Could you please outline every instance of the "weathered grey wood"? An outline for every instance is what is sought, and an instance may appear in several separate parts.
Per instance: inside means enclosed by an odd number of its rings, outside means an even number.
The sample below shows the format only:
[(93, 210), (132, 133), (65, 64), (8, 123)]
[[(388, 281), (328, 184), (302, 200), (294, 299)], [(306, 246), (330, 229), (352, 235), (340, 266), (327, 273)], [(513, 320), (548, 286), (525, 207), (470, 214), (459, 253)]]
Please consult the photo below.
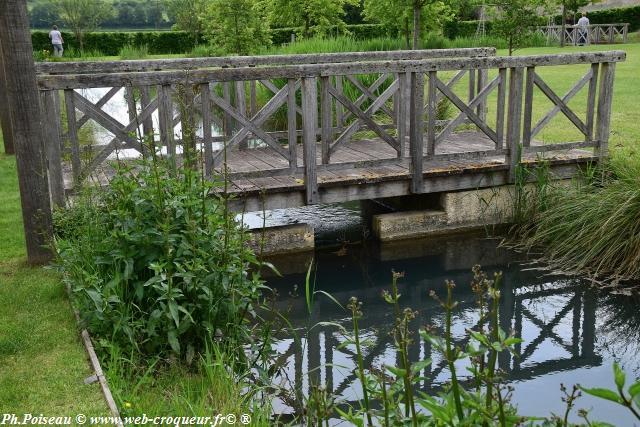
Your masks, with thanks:
[(32, 54), (33, 50), (26, 2), (22, 0), (5, 0), (0, 3), (0, 39), (3, 45), (3, 64), (6, 83), (6, 98), (11, 108), (11, 117), (22, 212), (28, 261), (33, 264), (47, 263), (51, 258), (50, 243), (53, 235), (51, 209), (49, 193), (39, 97)]
[(13, 139), (13, 131), (11, 119), (11, 113), (9, 107), (9, 102), (6, 84), (3, 59), (2, 46), (0, 46), (0, 124), (2, 132), (5, 154), (10, 155), (15, 154), (15, 147)]
[(506, 158), (506, 162), (509, 167), (509, 182), (515, 182), (516, 170), (520, 162), (521, 156), (520, 141), (522, 104), (523, 68), (511, 68), (510, 72), (509, 91), (508, 108), (506, 128), (506, 140), (508, 151)]
[(170, 158), (175, 159), (176, 149), (174, 137), (173, 114), (173, 103), (171, 95), (172, 91), (170, 85), (162, 85), (157, 88), (158, 106), (158, 110), (160, 137), (161, 144), (167, 148), (167, 154)]
[(427, 130), (426, 128), (427, 136), (427, 156), (431, 156), (435, 154), (436, 138), (436, 132), (437, 96), (437, 85), (436, 80), (438, 79), (437, 72), (431, 71), (428, 75), (427, 104)]
[[(487, 83), (488, 77), (488, 70), (484, 69), (478, 69), (477, 87), (476, 94), (479, 94), (483, 89)], [(478, 106), (477, 114), (482, 120), (486, 122), (487, 108), (487, 101), (485, 98)]]
[[(143, 127), (143, 132), (145, 140), (145, 144), (150, 145), (154, 142), (154, 137), (153, 120), (152, 116), (150, 116), (142, 121)], [(144, 110), (146, 106), (150, 104), (151, 102), (150, 88), (148, 86), (144, 86), (139, 88), (141, 95), (140, 99), (141, 101), (141, 110)]]
[(524, 108), (523, 131), (522, 143), (524, 147), (529, 147), (533, 136), (531, 131), (532, 127), (533, 97), (534, 86), (535, 68), (533, 67), (527, 67), (526, 72), (524, 99)]
[(464, 48), (457, 49), (411, 50), (366, 52), (349, 52), (316, 54), (282, 55), (194, 58), (151, 60), (82, 62), (46, 63), (37, 63), (36, 68), (38, 73), (59, 74), (65, 74), (82, 72), (87, 73), (133, 72), (172, 70), (192, 70), (200, 68), (223, 67), (237, 67), (308, 64), (322, 64), (348, 62), (409, 60), (443, 58), (448, 57), (473, 57), (492, 56), (496, 54), (496, 48)]
[(202, 84), (200, 87), (201, 110), (203, 127), (203, 142), (202, 140), (204, 156), (204, 174), (207, 178), (211, 176), (214, 164), (213, 159), (212, 136), (212, 132), (211, 105), (209, 84)]
[[(351, 123), (338, 137), (330, 148), (330, 154), (334, 153), (341, 146), (348, 142), (355, 133), (361, 128), (361, 124), (365, 125), (378, 134), (381, 138), (399, 151), (399, 142), (396, 141), (384, 131), (385, 125), (379, 125), (373, 121), (372, 117), (397, 90), (397, 81), (394, 81), (379, 97), (375, 99), (369, 107), (363, 112), (353, 104), (347, 108), (351, 113), (353, 108), (358, 110), (356, 115), (358, 119)], [(338, 103), (344, 105), (343, 102), (349, 102), (345, 96), (340, 97), (335, 97)], [(330, 88), (328, 93), (339, 93), (336, 89)], [(360, 117), (366, 117), (365, 121)], [(395, 126), (391, 125), (388, 127), (392, 128)]]
[[(229, 140), (228, 146), (231, 147), (231, 141), (235, 141), (247, 134), (243, 132), (250, 131), (286, 159), (288, 159), (288, 154), (286, 150), (279, 145), (277, 141), (268, 134), (254, 122), (241, 115), (234, 107), (225, 100), (214, 93), (211, 93), (210, 96), (213, 102), (234, 120), (241, 126), (239, 133)], [(274, 96), (257, 115), (264, 116), (263, 121), (267, 118), (266, 113), (271, 113), (270, 109), (277, 104), (281, 104), (286, 98), (286, 88), (282, 88), (278, 95)], [(239, 135), (243, 135), (238, 138), (235, 137)]]
[[(438, 79), (436, 79), (437, 88), (462, 112), (484, 133), (488, 136), (495, 142), (497, 141), (496, 133), (484, 122), (476, 114), (473, 110), (474, 107), (470, 107), (466, 104), (450, 89)], [(485, 89), (483, 96), (484, 98), (489, 93)], [(476, 101), (478, 104), (482, 97), (479, 97)]]
[(578, 142), (557, 143), (539, 146), (531, 146), (523, 148), (522, 152), (527, 154), (530, 153), (535, 153), (555, 151), (571, 150), (576, 149), (593, 147), (596, 146), (596, 142), (590, 141), (582, 141)]
[[(558, 106), (565, 116), (586, 136), (588, 132), (584, 123), (568, 106), (538, 75), (534, 73), (534, 83), (547, 97), (550, 100), (557, 106)], [(587, 78), (583, 78), (579, 83), (582, 87), (588, 80)]]
[(409, 103), (410, 101), (410, 74), (406, 73), (399, 73), (398, 76), (399, 86), (397, 94), (398, 102), (398, 117), (396, 123), (398, 134), (399, 149), (398, 150), (398, 157), (404, 157), (405, 153), (407, 140), (409, 136), (408, 118), (410, 113)]
[[(447, 87), (452, 88), (470, 71), (466, 70), (460, 70), (446, 83)], [(437, 96), (437, 101), (438, 103), (444, 98), (444, 94), (438, 91)]]
[(507, 68), (500, 68), (498, 72), (499, 81), (498, 86), (497, 100), (496, 117), (496, 149), (502, 149), (504, 145), (504, 136), (505, 110), (507, 86)]
[(135, 96), (134, 92), (134, 88), (130, 86), (125, 86), (124, 90), (125, 90), (124, 98), (127, 104), (127, 110), (128, 114), (129, 122), (136, 121), (137, 119), (137, 109)]
[(316, 166), (316, 134), (317, 112), (318, 108), (317, 99), (317, 78), (311, 77), (309, 78), (302, 78), (302, 103), (303, 119), (302, 123), (303, 131), (303, 155), (305, 171), (304, 175), (305, 191), (305, 199), (307, 204), (317, 204), (319, 199)]
[(297, 82), (293, 79), (289, 79), (287, 82), (288, 91), (287, 102), (287, 116), (288, 136), (289, 158), (289, 165), (290, 171), (294, 171), (297, 167), (297, 139), (298, 134), (297, 129), (297, 115), (296, 111), (297, 107), (296, 93), (297, 89)]
[[(345, 110), (343, 106), (339, 102), (335, 101), (334, 104), (336, 120), (336, 127), (340, 133), (345, 124), (345, 120), (344, 116), (345, 114)], [(342, 93), (344, 92), (343, 85), (343, 76), (334, 76), (336, 90)]]
[(410, 141), (411, 167), (411, 193), (421, 193), (423, 190), (423, 136), (424, 118), (423, 114), (424, 96), (424, 72), (412, 73), (411, 80), (411, 94), (410, 115), (411, 119), (410, 128), (410, 132), (411, 136)]
[[(371, 89), (362, 84), (357, 78), (348, 75), (346, 76), (347, 80), (351, 82), (354, 86), (362, 92), (363, 96), (362, 95), (363, 103), (367, 98), (373, 101), (378, 97), (372, 92), (377, 90), (388, 80), (390, 76), (385, 73), (381, 75), (371, 87)], [(381, 108), (384, 112), (392, 118), (394, 116), (393, 112), (383, 105)], [(356, 104), (359, 106), (362, 104)]]
[(374, 62), (298, 65), (260, 68), (256, 67), (196, 70), (187, 72), (183, 71), (168, 71), (131, 73), (52, 75), (39, 75), (38, 80), (40, 89), (57, 89), (103, 87), (111, 87), (130, 83), (135, 86), (184, 83), (197, 84), (212, 81), (220, 81), (225, 82), (241, 80), (280, 78), (298, 78), (307, 76), (344, 75), (378, 73), (419, 72), (457, 70), (471, 70), (483, 68), (520, 67), (531, 67), (603, 62), (619, 62), (625, 60), (627, 54), (623, 51), (607, 51), (605, 52), (588, 52), (568, 54), (511, 57), (457, 58), (451, 59), (417, 60)]
[(43, 127), (45, 142), (48, 171), (49, 188), (52, 205), (56, 207), (64, 207), (65, 201), (64, 179), (63, 176), (59, 122), (60, 112), (57, 110), (54, 98), (58, 96), (57, 91), (42, 91), (41, 96), (43, 119)]
[(586, 122), (587, 132), (586, 141), (593, 141), (594, 137), (593, 137), (595, 118), (595, 112), (597, 91), (597, 87), (599, 71), (599, 64), (592, 64), (591, 69), (591, 76), (589, 81), (589, 85), (587, 97)]
[(320, 108), (321, 114), (321, 156), (322, 164), (328, 164), (330, 161), (330, 148), (332, 137), (332, 126), (333, 128), (332, 119), (332, 110), (333, 104), (331, 95), (329, 91), (330, 85), (330, 77), (324, 76), (320, 78), (321, 104)]
[[(365, 88), (355, 77), (349, 76), (345, 76), (346, 79), (363, 93), (358, 97), (354, 103), (358, 108), (365, 102), (369, 99), (373, 101), (376, 97), (371, 93), (378, 89), (388, 78), (388, 76), (386, 73), (382, 73), (372, 84), (369, 88)], [(344, 119), (347, 120), (352, 116), (352, 112), (346, 109)]]
[(72, 169), (75, 183), (78, 184), (81, 176), (81, 170), (82, 168), (80, 154), (80, 144), (78, 136), (76, 121), (75, 90), (69, 89), (64, 91), (67, 122), (67, 134), (71, 151)]
[[(87, 176), (98, 168), (117, 147), (121, 146), (122, 140), (116, 136), (107, 144), (101, 147), (101, 150), (84, 169), (82, 176)], [(139, 120), (143, 121), (150, 117), (155, 110), (158, 109), (158, 98), (156, 98), (139, 113)], [(127, 134), (134, 130), (138, 122), (131, 122), (121, 130)], [(137, 145), (131, 147), (139, 150), (139, 146)]]
[[(70, 92), (73, 95), (75, 108), (113, 134), (118, 139), (129, 144), (130, 146), (135, 147), (141, 152), (143, 152), (138, 140), (131, 136), (129, 132), (125, 131), (121, 124), (115, 119), (109, 115), (82, 96), (74, 91)], [(137, 113), (131, 122), (130, 131), (135, 131), (138, 126)]]
[(469, 102), (475, 98), (476, 94), (476, 73), (474, 72), (469, 72), (468, 75), (468, 100)]
[(395, 85), (390, 86), (381, 97), (380, 97), (364, 112), (341, 93), (338, 93), (329, 83), (328, 88), (329, 93), (335, 98), (368, 127), (387, 143), (398, 150), (399, 143), (391, 136), (378, 124), (372, 119), (370, 111), (374, 111), (380, 108), (384, 101), (390, 98), (393, 93), (396, 89)]
[(249, 82), (250, 100), (250, 104), (249, 106), (250, 110), (250, 114), (252, 117), (256, 113), (258, 109), (257, 104), (257, 86), (256, 81), (252, 80)]
[[(461, 111), (459, 115), (445, 126), (445, 127), (435, 139), (435, 144), (439, 144), (441, 142), (468, 118), (472, 121), (477, 124), (478, 128), (480, 129), (495, 142), (497, 142), (497, 136), (495, 132), (489, 128), (485, 122), (481, 122), (480, 116), (477, 116), (477, 121), (467, 115), (470, 112), (475, 115), (472, 111), (480, 105), (486, 100), (491, 91), (499, 84), (499, 77), (496, 77), (492, 82), (483, 88), (477, 96), (472, 99), (468, 106), (464, 104), (462, 100), (451, 100)], [(436, 79), (435, 80), (436, 89), (440, 86), (447, 87)], [(449, 92), (443, 92), (448, 99), (454, 93), (449, 90)], [(464, 105), (464, 108), (459, 107)]]
[[(246, 117), (246, 100), (245, 81), (236, 81), (235, 84), (235, 96), (236, 110), (242, 117)], [(239, 149), (242, 150), (246, 149), (248, 145), (248, 141), (247, 138), (243, 138), (239, 144)], [(235, 127), (240, 129), (240, 123)]]
[[(122, 89), (119, 87), (112, 88), (94, 104), (97, 108), (101, 108), (118, 93)], [(88, 122), (90, 118), (86, 116), (82, 116), (77, 122), (76, 128), (79, 130), (82, 126)]]
[[(230, 138), (233, 132), (234, 124), (233, 126), (233, 121), (231, 117), (228, 112), (224, 112), (223, 119), (223, 133), (226, 138)], [(225, 81), (222, 83), (223, 93), (223, 98), (225, 102), (231, 105), (231, 88), (230, 88), (232, 81)]]
[[(554, 104), (554, 107), (539, 121), (531, 132), (530, 138), (533, 139), (552, 119), (556, 116), (558, 112), (562, 111), (561, 107)], [(585, 84), (591, 80), (592, 70), (591, 70), (563, 96), (562, 101), (565, 105), (568, 105), (568, 102), (583, 88)], [(588, 128), (587, 131), (588, 134)]]
[(596, 125), (596, 139), (598, 144), (596, 153), (601, 160), (607, 154), (610, 131), (611, 111), (613, 92), (613, 85), (615, 74), (615, 63), (602, 63), (600, 70), (600, 83), (597, 114)]

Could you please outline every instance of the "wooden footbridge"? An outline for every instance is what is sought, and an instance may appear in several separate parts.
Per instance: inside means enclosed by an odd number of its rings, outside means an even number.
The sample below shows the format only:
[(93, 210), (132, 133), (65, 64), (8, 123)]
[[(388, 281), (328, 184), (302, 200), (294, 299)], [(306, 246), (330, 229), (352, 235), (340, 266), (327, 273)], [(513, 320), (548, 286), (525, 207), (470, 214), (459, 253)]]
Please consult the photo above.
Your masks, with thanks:
[[(113, 162), (126, 150), (141, 156), (149, 149), (143, 140), (152, 141), (157, 151), (179, 158), (185, 143), (199, 149), (206, 174), (219, 176), (226, 170), (238, 208), (257, 210), (493, 186), (512, 182), (518, 165), (546, 157), (556, 175), (570, 177), (578, 164), (595, 160), (607, 152), (615, 62), (625, 60), (624, 51), (517, 57), (496, 57), (494, 49), (475, 49), (436, 50), (118, 62), (37, 64), (38, 82), (45, 111), (50, 182), (54, 203), (63, 204), (65, 193), (90, 179), (104, 185), (113, 173)], [(539, 68), (585, 63), (585, 74), (576, 75), (576, 83), (565, 95), (559, 95), (540, 77)], [(582, 135), (580, 140), (546, 145), (536, 138), (549, 122), (561, 112)], [(109, 143), (96, 144), (82, 140), (80, 130), (91, 122), (111, 134)], [(108, 113), (107, 105), (122, 90), (128, 105), (128, 122), (124, 123)], [(552, 107), (537, 123), (532, 120), (535, 88), (551, 101)], [(567, 103), (584, 87), (587, 92), (583, 119)], [(104, 88), (104, 95), (96, 103), (86, 98), (86, 90)], [(181, 129), (194, 126), (202, 130), (189, 139)], [(458, 111), (451, 117), (441, 114), (446, 109)]]
[(612, 44), (617, 42), (626, 43), (628, 38), (629, 23), (613, 23), (611, 24), (595, 24), (586, 26), (584, 29), (575, 25), (556, 25), (540, 26), (536, 28), (536, 32), (544, 36), (548, 40), (560, 43), (564, 32), (564, 43), (576, 45), (581, 43), (588, 44)]

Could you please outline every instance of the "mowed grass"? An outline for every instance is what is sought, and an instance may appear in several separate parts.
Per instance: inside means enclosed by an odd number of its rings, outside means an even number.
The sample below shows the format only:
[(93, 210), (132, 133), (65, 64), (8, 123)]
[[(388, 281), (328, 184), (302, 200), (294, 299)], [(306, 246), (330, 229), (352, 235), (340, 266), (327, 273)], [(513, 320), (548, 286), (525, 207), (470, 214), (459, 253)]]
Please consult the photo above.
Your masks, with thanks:
[(82, 381), (92, 373), (83, 346), (80, 340), (75, 320), (59, 275), (44, 268), (27, 266), (16, 170), (15, 157), (0, 154), (0, 245), (0, 413), (31, 413), (48, 415), (109, 414), (98, 384), (86, 385)]

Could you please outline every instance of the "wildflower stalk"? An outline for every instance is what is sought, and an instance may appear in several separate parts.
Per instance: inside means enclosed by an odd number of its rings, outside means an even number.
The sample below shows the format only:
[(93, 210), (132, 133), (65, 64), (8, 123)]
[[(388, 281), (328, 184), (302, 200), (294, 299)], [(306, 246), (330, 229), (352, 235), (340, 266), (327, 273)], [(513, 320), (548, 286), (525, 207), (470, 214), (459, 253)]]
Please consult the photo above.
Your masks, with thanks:
[(361, 305), (355, 297), (351, 297), (349, 307), (352, 312), (352, 319), (354, 331), (354, 340), (356, 348), (358, 371), (362, 387), (363, 397), (368, 427), (373, 425), (370, 410), (366, 379), (364, 373), (363, 360), (359, 332), (358, 319), (362, 316), (362, 312), (360, 311)]
[(453, 301), (452, 289), (455, 286), (453, 282), (447, 281), (447, 302), (445, 307), (446, 309), (445, 342), (447, 363), (451, 374), (451, 384), (457, 415), (460, 421), (464, 420), (464, 415), (461, 401), (459, 384), (458, 383), (455, 365), (455, 355), (451, 340), (452, 311), (456, 304)]

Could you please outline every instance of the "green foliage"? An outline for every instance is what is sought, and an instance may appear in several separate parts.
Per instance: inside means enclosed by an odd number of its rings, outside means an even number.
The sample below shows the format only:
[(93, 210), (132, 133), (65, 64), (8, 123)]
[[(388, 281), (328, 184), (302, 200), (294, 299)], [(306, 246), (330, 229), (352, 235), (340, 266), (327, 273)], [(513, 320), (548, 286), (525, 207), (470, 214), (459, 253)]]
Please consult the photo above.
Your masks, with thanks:
[(453, 19), (454, 15), (453, 10), (448, 2), (435, 0), (434, 1), (420, 0), (414, 0), (410, 1), (402, 0), (364, 0), (364, 13), (365, 17), (368, 21), (382, 24), (388, 30), (390, 34), (401, 36), (406, 40), (415, 32), (414, 26), (414, 18), (417, 10), (420, 14), (420, 24), (418, 29), (418, 33), (434, 31), (440, 32), (444, 24)]
[(209, 42), (228, 54), (246, 55), (254, 53), (264, 46), (268, 46), (271, 42), (270, 38), (268, 12), (265, 8), (263, 2), (252, 0), (213, 0), (205, 8), (200, 18), (203, 24), (206, 37)]
[(582, 391), (590, 395), (619, 404), (628, 408), (631, 413), (640, 421), (640, 381), (638, 381), (628, 387), (627, 391), (624, 390), (626, 379), (625, 374), (617, 363), (613, 363), (614, 378), (616, 386), (616, 391), (603, 388), (588, 388), (580, 387)]
[(211, 341), (232, 344), (242, 354), (241, 346), (249, 341), (249, 328), (245, 325), (257, 308), (261, 283), (256, 275), (251, 275), (248, 269), (257, 262), (252, 252), (246, 245), (242, 229), (228, 214), (224, 203), (208, 195), (212, 186), (196, 172), (187, 168), (177, 172), (165, 161), (142, 162), (130, 168), (121, 167), (108, 188), (101, 191), (89, 191), (68, 209), (56, 214), (56, 248), (59, 255), (58, 264), (70, 286), (84, 322), (94, 337), (105, 340), (127, 351), (134, 351), (144, 355), (178, 355), (189, 362)]
[(498, 0), (494, 3), (496, 6), (496, 15), (493, 22), (493, 33), (506, 41), (508, 46), (509, 55), (512, 55), (513, 51), (524, 46), (524, 41), (530, 37), (532, 30), (532, 16), (536, 16), (536, 9), (543, 4), (543, 0)]
[(70, 28), (74, 34), (80, 49), (84, 49), (84, 37), (86, 33), (95, 29), (113, 13), (112, 6), (109, 1), (99, 2), (92, 0), (51, 0), (51, 7), (55, 8), (64, 24)]
[[(336, 37), (343, 36), (349, 36), (355, 39), (362, 40), (384, 37), (389, 35), (388, 29), (384, 26), (380, 24), (356, 24), (352, 25), (347, 25), (343, 27), (333, 26), (328, 28), (326, 32), (329, 34), (336, 35)], [(271, 28), (271, 38), (274, 45), (282, 45), (291, 42), (291, 34), (300, 34), (304, 31), (302, 27), (285, 27), (281, 28)]]
[(149, 52), (148, 46), (144, 45), (140, 46), (131, 45), (127, 45), (120, 49), (119, 54), (120, 58), (124, 60), (132, 60), (143, 59), (147, 57)]
[[(447, 38), (454, 39), (458, 37), (474, 37), (475, 35), (480, 21), (475, 20), (469, 21), (457, 21), (453, 20), (455, 21), (450, 21), (444, 24), (443, 29), (443, 33)], [(491, 21), (485, 22), (485, 27), (486, 33), (491, 33), (492, 25)]]
[(344, 21), (345, 9), (345, 5), (359, 5), (359, 0), (271, 0), (270, 7), (271, 19), (275, 26), (290, 27), (297, 27), (301, 28), (297, 35), (304, 37), (310, 37), (314, 35), (327, 35), (332, 28), (337, 28), (337, 31), (344, 32), (346, 25)]
[(205, 12), (208, 2), (205, 0), (169, 0), (169, 11), (175, 23), (173, 29), (187, 32), (191, 37), (194, 44), (198, 43), (203, 32), (204, 24), (202, 17)]
[[(182, 31), (147, 31), (145, 32), (94, 32), (85, 35), (84, 50), (99, 50), (105, 55), (113, 56), (118, 55), (121, 49), (128, 45), (139, 46), (148, 45), (149, 54), (164, 54), (189, 52), (194, 46), (193, 38), (187, 33)], [(32, 31), (32, 40), (34, 51), (51, 50), (51, 44), (46, 31)], [(69, 48), (81, 48), (73, 33), (63, 32), (65, 43), (65, 56), (68, 56)]]

